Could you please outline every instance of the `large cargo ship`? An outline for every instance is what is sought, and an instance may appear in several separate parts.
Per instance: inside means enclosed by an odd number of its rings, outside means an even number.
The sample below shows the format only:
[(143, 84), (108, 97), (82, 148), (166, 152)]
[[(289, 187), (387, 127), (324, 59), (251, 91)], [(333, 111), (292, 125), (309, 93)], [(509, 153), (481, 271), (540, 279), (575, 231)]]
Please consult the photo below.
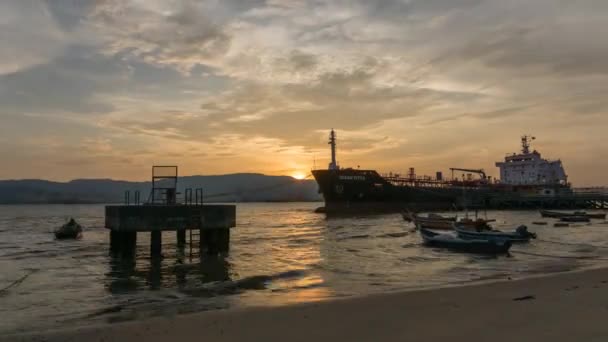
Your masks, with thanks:
[(405, 176), (391, 173), (383, 175), (374, 170), (354, 168), (343, 168), (339, 166), (336, 157), (337, 140), (335, 131), (331, 130), (329, 141), (331, 152), (331, 161), (327, 169), (312, 170), (312, 173), (318, 184), (325, 201), (325, 211), (329, 213), (353, 212), (351, 213), (433, 210), (445, 210), (469, 208), (502, 209), (575, 208), (594, 208), (605, 204), (605, 197), (597, 199), (577, 195), (571, 187), (561, 161), (544, 159), (538, 151), (529, 149), (533, 137), (522, 136), (522, 152), (507, 155), (503, 161), (495, 164), (500, 170), (500, 178), (494, 179), (486, 175), (484, 169), (451, 168), (451, 178), (445, 178), (443, 172), (437, 172), (434, 177), (424, 176), (417, 176), (413, 167)]

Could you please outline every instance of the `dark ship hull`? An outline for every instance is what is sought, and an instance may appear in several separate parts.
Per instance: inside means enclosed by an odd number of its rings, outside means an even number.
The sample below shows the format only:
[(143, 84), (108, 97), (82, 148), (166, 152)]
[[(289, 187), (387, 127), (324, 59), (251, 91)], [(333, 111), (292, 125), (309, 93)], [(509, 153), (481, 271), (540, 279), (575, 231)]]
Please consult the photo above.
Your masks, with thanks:
[(426, 186), (396, 185), (380, 175), (375, 171), (369, 170), (339, 169), (341, 170), (316, 170), (312, 172), (319, 186), (319, 191), (324, 195), (326, 212), (365, 211), (384, 212), (432, 210), (447, 210), (469, 206), (473, 206), (480, 201), (483, 201), (484, 191), (479, 188), (449, 187), (445, 186)]
[(540, 188), (531, 186), (507, 186), (503, 185), (431, 180), (411, 180), (406, 178), (384, 177), (372, 170), (345, 169), (317, 170), (312, 171), (325, 201), (325, 213), (379, 213), (408, 211), (470, 209), (527, 209), (550, 208), (574, 208), (584, 207), (585, 203), (578, 200), (569, 187), (557, 186), (551, 188), (544, 186), (541, 191), (550, 191), (550, 195), (539, 192)]

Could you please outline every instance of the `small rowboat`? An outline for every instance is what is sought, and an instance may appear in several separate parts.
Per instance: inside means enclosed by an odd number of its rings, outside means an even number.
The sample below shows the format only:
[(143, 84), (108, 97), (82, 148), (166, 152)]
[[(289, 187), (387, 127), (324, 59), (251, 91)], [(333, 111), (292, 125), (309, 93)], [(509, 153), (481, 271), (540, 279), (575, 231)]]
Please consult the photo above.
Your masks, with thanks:
[(434, 232), (425, 228), (421, 228), (420, 233), (423, 239), (425, 245), (429, 246), (445, 248), (451, 250), (471, 253), (488, 254), (503, 254), (507, 253), (511, 246), (511, 242), (509, 240), (501, 239), (465, 239), (449, 234), (443, 234)]
[(605, 219), (606, 217), (606, 213), (588, 213), (580, 211), (577, 211), (573, 213), (556, 212), (554, 211), (540, 210), (540, 213), (542, 217), (556, 218), (569, 217), (586, 217), (590, 219)]
[(488, 224), (491, 222), (495, 222), (495, 220), (493, 219), (483, 219), (479, 218), (475, 220), (473, 220), (468, 218), (464, 218), (457, 222), (458, 226), (459, 225), (466, 228), (479, 231), (487, 230), (491, 230), (493, 228)]
[(425, 220), (450, 221), (453, 222), (458, 218), (454, 217), (445, 217), (441, 215), (433, 213), (429, 213), (426, 217), (407, 211), (402, 213), (403, 218), (405, 221), (412, 222), (416, 220), (416, 219)]
[(415, 225), (416, 224), (417, 229), (423, 228), (427, 228), (443, 230), (449, 230), (453, 229), (453, 225), (454, 221), (444, 220), (433, 219), (427, 218), (421, 218), (419, 217), (414, 220)]
[(454, 228), (460, 238), (467, 239), (486, 239), (490, 240), (495, 239), (507, 240), (514, 243), (519, 242), (529, 242), (530, 239), (536, 238), (536, 234), (528, 231), (526, 226), (522, 225), (512, 232), (505, 232), (498, 230), (475, 231), (461, 225), (455, 223)]
[(69, 222), (63, 225), (58, 229), (54, 233), (56, 239), (76, 239), (81, 238), (83, 229), (81, 225), (76, 222), (72, 217)]
[(456, 217), (444, 217), (440, 215), (431, 213), (426, 216), (426, 217), (415, 214), (408, 213), (408, 215), (418, 228), (422, 227), (425, 228), (448, 230), (452, 230), (452, 224), (456, 221)]

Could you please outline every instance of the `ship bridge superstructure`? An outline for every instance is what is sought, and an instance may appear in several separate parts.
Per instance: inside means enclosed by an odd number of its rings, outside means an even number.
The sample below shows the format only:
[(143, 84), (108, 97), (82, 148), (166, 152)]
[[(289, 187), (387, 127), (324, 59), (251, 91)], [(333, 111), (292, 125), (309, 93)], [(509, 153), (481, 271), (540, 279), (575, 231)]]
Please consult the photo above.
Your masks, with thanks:
[(500, 183), (511, 185), (567, 185), (567, 176), (563, 167), (561, 160), (551, 160), (543, 159), (540, 153), (536, 150), (530, 151), (531, 141), (536, 138), (526, 135), (522, 136), (522, 149), (520, 154), (514, 153), (505, 157), (504, 162), (497, 162), (496, 165), (500, 170)]

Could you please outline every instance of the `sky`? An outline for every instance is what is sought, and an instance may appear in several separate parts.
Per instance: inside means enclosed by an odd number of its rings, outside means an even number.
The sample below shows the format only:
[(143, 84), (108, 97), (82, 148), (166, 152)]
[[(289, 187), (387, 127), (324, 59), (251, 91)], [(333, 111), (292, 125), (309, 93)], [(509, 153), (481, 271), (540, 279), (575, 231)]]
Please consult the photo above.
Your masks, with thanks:
[(494, 163), (519, 150), (521, 134), (535, 135), (533, 147), (550, 159), (561, 159), (574, 186), (607, 185), (608, 145), (605, 136), (608, 125), (608, 45), (604, 36), (608, 31), (608, 1), (602, 0), (227, 0), (8, 0), (0, 2), (0, 179), (39, 178), (62, 181), (77, 178), (149, 179), (151, 164), (178, 164), (182, 175), (256, 172), (274, 175), (308, 174), (312, 167), (325, 168), (329, 161), (328, 132), (334, 127), (338, 135), (338, 161), (341, 165), (405, 173), (412, 166), (422, 175), (453, 167), (484, 168), (489, 175), (499, 175)]

